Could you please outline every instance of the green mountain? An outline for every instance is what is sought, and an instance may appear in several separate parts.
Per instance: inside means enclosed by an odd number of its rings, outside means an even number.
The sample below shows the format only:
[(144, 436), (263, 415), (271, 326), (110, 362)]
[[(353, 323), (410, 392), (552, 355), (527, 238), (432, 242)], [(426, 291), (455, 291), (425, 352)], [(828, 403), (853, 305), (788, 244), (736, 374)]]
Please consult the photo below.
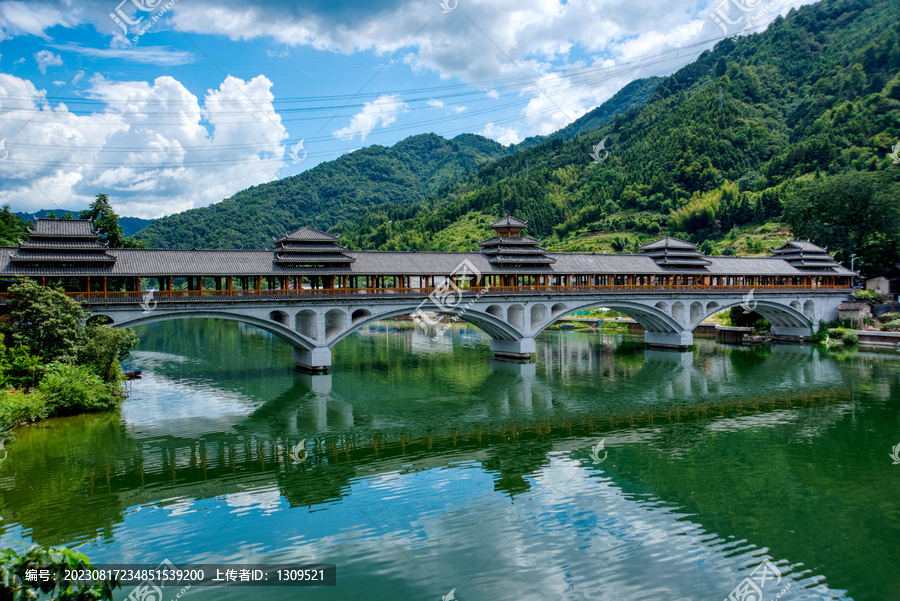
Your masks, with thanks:
[(409, 137), (392, 147), (370, 146), (321, 164), (301, 174), (249, 188), (219, 203), (158, 219), (136, 237), (151, 247), (186, 248), (264, 248), (272, 244), (272, 238), (303, 225), (326, 229), (345, 221), (358, 218), (369, 210), (388, 204), (407, 206), (422, 202), (427, 198), (439, 195), (485, 163), (506, 155), (510, 150), (489, 139), (474, 134), (462, 134), (449, 141), (433, 133)]
[[(487, 222), (509, 212), (529, 221), (529, 234), (544, 237), (548, 247), (559, 250), (634, 250), (638, 243), (667, 232), (699, 242), (706, 253), (761, 254), (773, 243), (792, 234), (826, 245), (848, 264), (852, 252), (862, 257), (863, 270), (872, 273), (900, 259), (900, 168), (888, 155), (900, 136), (900, 4), (894, 0), (824, 0), (776, 18), (764, 33), (724, 41), (657, 85), (647, 101), (594, 130), (571, 138), (558, 136), (487, 164), (432, 202), (414, 206), (385, 205), (333, 230), (354, 247), (390, 249), (425, 248), (470, 249), (488, 233)], [(605, 138), (605, 147), (591, 160), (595, 147)]]
[(565, 140), (609, 122), (614, 115), (621, 114), (644, 103), (662, 79), (654, 77), (632, 81), (606, 102), (550, 136), (533, 137), (508, 148), (479, 135), (463, 134), (449, 141), (435, 134), (417, 135), (400, 142), (393, 147), (371, 146), (317, 166), (299, 175), (253, 187), (219, 203), (160, 219), (136, 237), (152, 247), (187, 248), (258, 248), (271, 244), (271, 238), (304, 224), (319, 228), (326, 228), (367, 215), (380, 215), (380, 208), (415, 206), (432, 197), (443, 195), (460, 181), (470, 176), (486, 163), (549, 139)]

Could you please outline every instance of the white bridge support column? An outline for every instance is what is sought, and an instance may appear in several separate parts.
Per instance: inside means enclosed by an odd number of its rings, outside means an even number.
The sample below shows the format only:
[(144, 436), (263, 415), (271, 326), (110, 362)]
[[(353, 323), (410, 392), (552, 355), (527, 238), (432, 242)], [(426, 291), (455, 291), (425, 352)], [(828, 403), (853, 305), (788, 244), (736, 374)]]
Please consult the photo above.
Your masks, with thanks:
[(324, 373), (332, 364), (331, 348), (322, 346), (324, 347), (316, 347), (311, 350), (295, 347), (293, 349), (293, 361), (299, 370), (312, 373)]
[(532, 354), (536, 352), (536, 346), (534, 338), (524, 338), (517, 340), (491, 339), (491, 349), (496, 357), (503, 359), (529, 360)]
[(649, 347), (654, 348), (686, 349), (693, 344), (693, 336), (691, 331), (685, 331), (674, 333), (665, 333), (646, 331), (644, 335), (645, 342)]

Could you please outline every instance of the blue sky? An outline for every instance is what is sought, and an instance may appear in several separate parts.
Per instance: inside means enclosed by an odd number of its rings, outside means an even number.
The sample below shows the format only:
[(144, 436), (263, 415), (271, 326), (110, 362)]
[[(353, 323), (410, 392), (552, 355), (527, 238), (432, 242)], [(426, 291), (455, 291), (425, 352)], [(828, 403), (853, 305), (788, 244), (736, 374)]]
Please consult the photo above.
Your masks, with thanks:
[[(433, 132), (449, 138), (462, 133), (479, 133), (505, 144), (557, 130), (597, 106), (635, 78), (672, 73), (725, 36), (759, 31), (778, 15), (810, 0), (646, 0), (640, 3), (626, 0), (396, 0), (364, 3), (345, 0), (0, 0), (0, 202), (19, 210), (84, 208), (97, 192), (106, 192), (121, 215), (155, 217), (217, 202), (250, 186), (286, 177), (370, 144), (391, 145), (414, 134)], [(755, 27), (745, 27), (757, 15)]]

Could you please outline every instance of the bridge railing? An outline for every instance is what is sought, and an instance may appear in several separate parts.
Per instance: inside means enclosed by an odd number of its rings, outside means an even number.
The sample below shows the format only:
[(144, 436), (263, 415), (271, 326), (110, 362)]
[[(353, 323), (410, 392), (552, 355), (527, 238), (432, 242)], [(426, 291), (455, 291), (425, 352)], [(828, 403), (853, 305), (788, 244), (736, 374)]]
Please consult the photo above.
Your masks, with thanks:
[[(87, 302), (132, 302), (139, 303), (145, 300), (166, 301), (177, 301), (183, 299), (207, 299), (211, 301), (226, 299), (264, 299), (287, 298), (294, 299), (325, 297), (343, 297), (359, 295), (377, 297), (399, 295), (428, 295), (442, 287), (418, 287), (414, 288), (329, 288), (307, 289), (190, 290), (152, 290), (152, 297), (147, 297), (148, 291), (66, 292), (66, 295), (76, 300)], [(797, 290), (847, 292), (847, 288), (787, 284), (745, 285), (660, 284), (656, 285), (578, 285), (560, 286), (538, 285), (506, 286), (474, 286), (460, 289), (464, 295), (487, 294), (525, 294), (615, 292), (696, 291), (744, 291), (755, 290), (764, 291)], [(8, 293), (0, 293), (0, 302), (5, 302)]]

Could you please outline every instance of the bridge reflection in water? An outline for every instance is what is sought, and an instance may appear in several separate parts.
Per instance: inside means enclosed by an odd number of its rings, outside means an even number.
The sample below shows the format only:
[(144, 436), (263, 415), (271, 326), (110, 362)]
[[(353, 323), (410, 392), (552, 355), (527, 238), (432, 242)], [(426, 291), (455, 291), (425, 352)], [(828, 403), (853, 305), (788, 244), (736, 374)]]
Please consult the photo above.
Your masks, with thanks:
[[(123, 409), (124, 424), (114, 416), (74, 418), (57, 428), (24, 430), (4, 470), (4, 517), (30, 529), (35, 540), (55, 544), (71, 539), (73, 528), (83, 538), (115, 526), (128, 508), (179, 498), (211, 498), (274, 484), (291, 506), (312, 506), (340, 499), (362, 465), (377, 473), (429, 469), (462, 461), (479, 462), (495, 474), (497, 488), (515, 496), (529, 489), (529, 475), (542, 468), (552, 453), (577, 453), (599, 437), (616, 446), (657, 439), (662, 428), (674, 424), (687, 425), (685, 445), (693, 444), (718, 423), (751, 427), (768, 419), (786, 421), (809, 419), (811, 407), (824, 428), (852, 406), (838, 363), (817, 358), (814, 348), (778, 345), (770, 349), (726, 349), (702, 343), (695, 352), (653, 351), (621, 334), (615, 344), (596, 335), (549, 335), (538, 345), (538, 363), (523, 364), (494, 361), (466, 365), (439, 351), (426, 366), (404, 368), (408, 376), (401, 384), (395, 381), (397, 355), (381, 337), (361, 338), (364, 351), (337, 355), (337, 363), (348, 362), (340, 377), (295, 373), (277, 349), (248, 358), (232, 373), (209, 384), (190, 378), (216, 369), (219, 356), (210, 352), (204, 321), (183, 322), (196, 329), (180, 333), (178, 341), (194, 340), (194, 354), (138, 353), (138, 362), (150, 372)], [(66, 490), (71, 498), (66, 513), (32, 522), (37, 506), (58, 495)], [(412, 344), (422, 333), (406, 324), (388, 325), (401, 343)], [(29, 482), (31, 495), (9, 494), (39, 466), (43, 479)], [(238, 349), (252, 347), (261, 335), (237, 327)], [(299, 465), (289, 451), (304, 438), (309, 456)], [(280, 358), (286, 364), (280, 376), (271, 363)], [(89, 450), (75, 439), (90, 437)], [(369, 361), (354, 372), (349, 364)]]
[[(339, 561), (341, 584), (322, 598), (438, 598), (456, 583), (433, 595), (429, 576), (442, 573), (466, 583), (484, 565), (490, 566), (467, 586), (470, 598), (508, 598), (512, 580), (549, 598), (563, 598), (573, 585), (588, 598), (724, 599), (766, 545), (774, 558), (814, 566), (811, 573), (792, 572), (792, 599), (834, 599), (849, 582), (880, 595), (892, 581), (893, 562), (848, 563), (848, 557), (866, 557), (871, 546), (891, 550), (891, 528), (858, 523), (870, 502), (856, 490), (885, 495), (883, 466), (856, 461), (847, 470), (833, 452), (887, 446), (878, 424), (890, 423), (885, 401), (900, 397), (895, 369), (878, 355), (857, 354), (852, 361), (837, 361), (808, 346), (726, 347), (702, 340), (687, 353), (648, 351), (639, 338), (621, 334), (547, 333), (538, 340), (536, 364), (493, 362), (480, 331), (457, 325), (442, 342), (432, 343), (408, 323), (378, 323), (335, 347), (339, 376), (296, 374), (281, 342), (251, 327), (202, 319), (145, 327), (136, 363), (147, 373), (119, 415), (81, 416), (22, 430), (0, 469), (0, 500), (6, 542), (22, 536), (46, 544), (75, 544), (99, 562), (174, 560)], [(198, 598), (241, 599), (243, 591), (200, 590)], [(601, 439), (609, 456), (598, 465), (588, 452)], [(306, 438), (308, 455), (299, 463), (290, 451)], [(266, 590), (270, 599), (291, 599), (291, 591)], [(866, 382), (862, 402), (853, 382)], [(828, 498), (810, 511), (824, 489)]]

